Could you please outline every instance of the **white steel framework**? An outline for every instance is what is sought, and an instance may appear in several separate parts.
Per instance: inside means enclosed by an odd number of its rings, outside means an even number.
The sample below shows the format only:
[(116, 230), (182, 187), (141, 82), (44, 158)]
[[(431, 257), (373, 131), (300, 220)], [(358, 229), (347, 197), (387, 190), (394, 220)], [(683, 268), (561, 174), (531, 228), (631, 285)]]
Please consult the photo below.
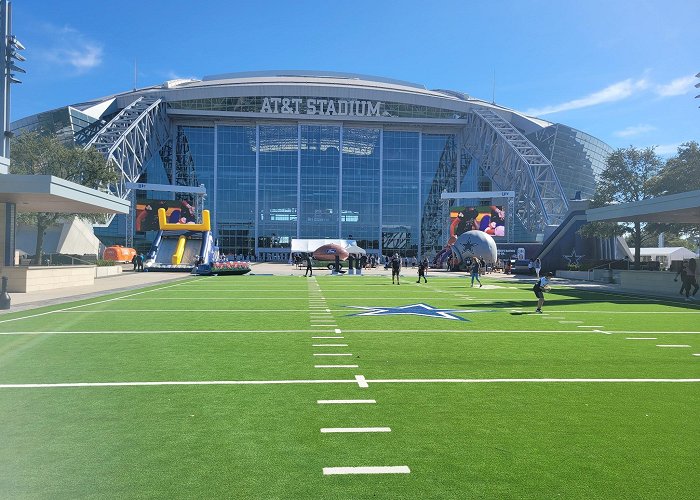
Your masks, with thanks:
[(537, 233), (546, 225), (560, 224), (568, 211), (568, 202), (552, 164), (530, 141), (511, 124), (492, 111), (475, 109), (467, 118), (467, 124), (462, 141), (464, 152), (477, 160), (481, 169), (492, 180), (494, 189), (515, 191), (515, 215), (528, 232)]
[[(120, 178), (115, 184), (108, 187), (111, 193), (123, 199), (128, 199), (130, 191), (126, 186), (127, 183), (136, 183), (145, 170), (146, 165), (150, 159), (158, 154), (168, 140), (168, 120), (166, 114), (166, 106), (161, 98), (147, 97), (140, 97), (123, 109), (111, 120), (86, 144), (85, 148), (93, 147), (102, 153), (120, 172)], [(111, 223), (113, 216), (106, 223)]]

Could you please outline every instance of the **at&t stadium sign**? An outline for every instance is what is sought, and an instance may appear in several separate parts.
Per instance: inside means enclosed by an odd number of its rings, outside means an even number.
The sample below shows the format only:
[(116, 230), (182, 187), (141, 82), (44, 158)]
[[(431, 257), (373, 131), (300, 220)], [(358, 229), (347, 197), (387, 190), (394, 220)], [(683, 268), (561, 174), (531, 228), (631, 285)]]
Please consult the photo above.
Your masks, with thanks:
[(358, 100), (326, 99), (312, 99), (272, 97), (264, 97), (260, 113), (281, 114), (333, 115), (346, 116), (355, 116), (364, 117), (381, 116), (381, 110), (383, 103), (378, 101)]

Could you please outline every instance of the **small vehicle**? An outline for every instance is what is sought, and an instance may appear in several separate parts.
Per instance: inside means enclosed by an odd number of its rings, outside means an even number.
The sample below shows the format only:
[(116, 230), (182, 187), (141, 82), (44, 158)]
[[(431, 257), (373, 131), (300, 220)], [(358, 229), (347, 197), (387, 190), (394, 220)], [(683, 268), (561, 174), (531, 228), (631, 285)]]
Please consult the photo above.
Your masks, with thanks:
[(108, 261), (123, 262), (127, 263), (131, 262), (133, 258), (136, 254), (136, 250), (132, 248), (126, 247), (119, 245), (115, 245), (106, 247), (103, 253), (103, 259)]

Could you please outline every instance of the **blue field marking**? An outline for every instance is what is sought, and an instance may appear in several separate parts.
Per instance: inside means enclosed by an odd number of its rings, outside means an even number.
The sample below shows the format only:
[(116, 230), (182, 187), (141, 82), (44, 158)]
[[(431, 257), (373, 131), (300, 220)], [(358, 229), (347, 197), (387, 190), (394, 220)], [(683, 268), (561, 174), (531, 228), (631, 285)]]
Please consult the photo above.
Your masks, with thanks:
[(348, 315), (351, 316), (377, 316), (400, 315), (413, 315), (433, 318), (446, 319), (461, 321), (471, 321), (467, 319), (451, 313), (467, 313), (490, 312), (492, 311), (474, 310), (446, 309), (436, 308), (424, 303), (417, 303), (401, 306), (389, 307), (369, 306), (343, 306), (349, 308), (362, 309), (364, 312)]

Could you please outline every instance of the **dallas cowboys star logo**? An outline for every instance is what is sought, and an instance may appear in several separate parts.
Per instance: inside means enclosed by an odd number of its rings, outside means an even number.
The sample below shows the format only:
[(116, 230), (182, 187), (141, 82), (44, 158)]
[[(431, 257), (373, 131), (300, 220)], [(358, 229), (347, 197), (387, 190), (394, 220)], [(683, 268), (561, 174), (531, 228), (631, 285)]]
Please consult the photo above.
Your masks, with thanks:
[(467, 313), (486, 312), (481, 310), (459, 310), (435, 308), (427, 304), (419, 303), (402, 306), (392, 307), (376, 307), (354, 306), (344, 306), (348, 307), (367, 311), (350, 315), (351, 316), (376, 316), (399, 315), (413, 315), (426, 317), (448, 319), (462, 321), (470, 321), (466, 319), (450, 313)]
[(580, 260), (586, 255), (577, 255), (575, 249), (572, 249), (572, 251), (570, 255), (563, 255), (562, 257), (567, 260), (569, 265), (578, 265)]
[(471, 241), (471, 238), (468, 238), (467, 241), (462, 244), (463, 248), (469, 252), (472, 252), (475, 245), (476, 244)]

